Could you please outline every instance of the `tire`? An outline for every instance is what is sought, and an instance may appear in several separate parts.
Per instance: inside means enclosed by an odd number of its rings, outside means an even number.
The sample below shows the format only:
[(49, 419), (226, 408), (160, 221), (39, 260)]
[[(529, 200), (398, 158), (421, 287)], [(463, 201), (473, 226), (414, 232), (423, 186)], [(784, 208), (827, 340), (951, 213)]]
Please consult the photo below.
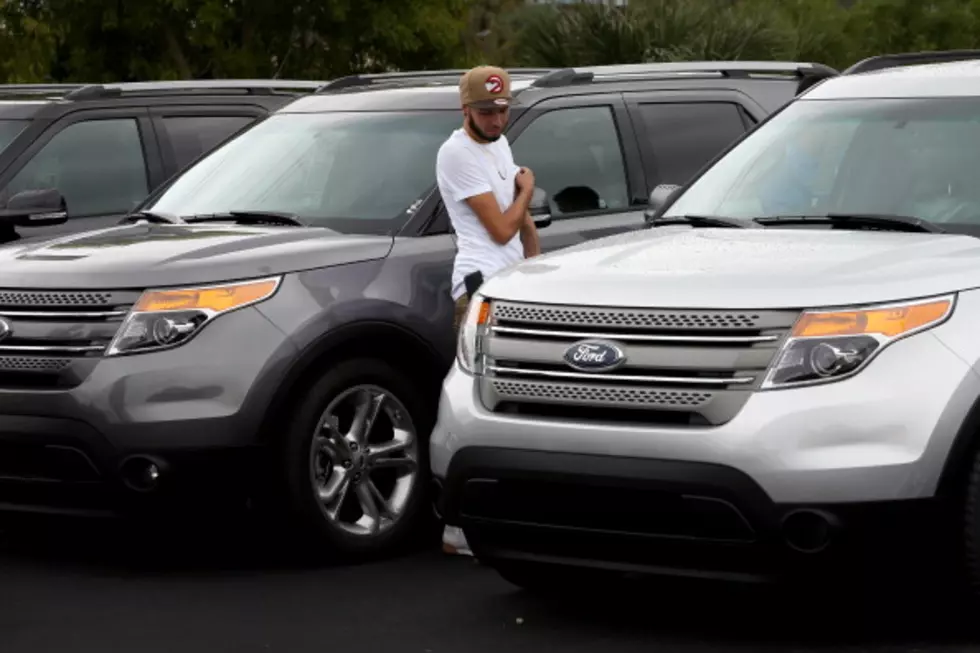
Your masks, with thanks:
[(969, 601), (973, 603), (980, 601), (980, 452), (975, 452), (974, 457), (965, 488), (965, 493), (963, 505), (963, 550), (964, 578), (963, 589)]
[[(285, 425), (279, 457), (287, 513), (305, 552), (320, 558), (342, 559), (387, 557), (399, 552), (427, 530), (430, 521), (428, 475), (428, 438), (434, 424), (435, 406), (428, 405), (418, 384), (382, 360), (359, 358), (338, 362), (316, 381), (295, 405), (293, 416)], [(355, 428), (354, 409), (364, 403), (362, 390), (367, 390), (374, 399), (380, 394), (386, 395), (365, 445), (394, 444), (405, 432), (393, 430), (397, 418), (399, 427), (414, 431), (414, 444), (405, 451), (370, 459), (378, 453), (377, 447), (351, 445)], [(364, 508), (365, 494), (371, 498), (381, 519), (381, 528), (376, 532), (370, 532), (375, 520), (367, 527), (355, 525), (353, 512), (362, 511), (362, 521), (370, 516)], [(403, 480), (390, 496), (384, 490), (386, 476), (394, 477), (412, 467), (401, 458), (415, 458), (414, 481)], [(329, 442), (314, 454), (314, 435), (328, 437)], [(328, 505), (318, 497), (318, 490), (334, 495), (337, 500)], [(335, 419), (333, 428), (321, 429), (328, 411)], [(397, 509), (397, 519), (385, 521), (386, 508)], [(387, 500), (383, 505), (378, 499), (378, 492)], [(343, 438), (348, 450), (337, 443)], [(346, 477), (347, 493), (341, 489)], [(393, 466), (384, 469), (380, 461)]]

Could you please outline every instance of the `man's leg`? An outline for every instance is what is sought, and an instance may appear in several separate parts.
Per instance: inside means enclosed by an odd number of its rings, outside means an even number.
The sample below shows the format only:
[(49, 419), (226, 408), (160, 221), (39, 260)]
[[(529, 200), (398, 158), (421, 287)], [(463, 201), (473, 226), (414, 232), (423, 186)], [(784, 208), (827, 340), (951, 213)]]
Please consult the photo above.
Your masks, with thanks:
[[(458, 555), (467, 555), (472, 556), (472, 552), (469, 548), (464, 535), (461, 529), (457, 527), (445, 525), (442, 543), (444, 552), (449, 554)], [(468, 296), (464, 294), (461, 298), (456, 301), (455, 309), (454, 328), (457, 335), (468, 308), (469, 302)]]

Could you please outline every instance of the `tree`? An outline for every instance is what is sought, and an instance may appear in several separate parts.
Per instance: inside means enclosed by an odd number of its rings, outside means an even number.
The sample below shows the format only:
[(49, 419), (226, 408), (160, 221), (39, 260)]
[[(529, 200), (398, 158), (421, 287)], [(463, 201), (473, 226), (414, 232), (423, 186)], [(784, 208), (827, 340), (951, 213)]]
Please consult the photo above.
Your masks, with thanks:
[(7, 80), (115, 81), (157, 79), (224, 77), (271, 77), (330, 78), (346, 74), (401, 68), (445, 67), (458, 63), (468, 0), (415, 0), (395, 3), (384, 0), (295, 0), (287, 3), (274, 0), (81, 0), (32, 0), (5, 4), (0, 19), (6, 30), (3, 47), (14, 53), (25, 43), (33, 43), (33, 52), (7, 64)]

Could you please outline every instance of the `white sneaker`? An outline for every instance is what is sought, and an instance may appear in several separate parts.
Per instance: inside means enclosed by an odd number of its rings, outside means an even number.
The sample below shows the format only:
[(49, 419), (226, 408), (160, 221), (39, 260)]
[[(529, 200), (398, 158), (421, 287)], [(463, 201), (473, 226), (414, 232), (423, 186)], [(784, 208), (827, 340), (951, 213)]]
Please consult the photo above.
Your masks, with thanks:
[(469, 548), (462, 530), (458, 527), (450, 526), (447, 525), (444, 530), (442, 542), (442, 547), (444, 552), (451, 555), (457, 555), (472, 556), (473, 554)]

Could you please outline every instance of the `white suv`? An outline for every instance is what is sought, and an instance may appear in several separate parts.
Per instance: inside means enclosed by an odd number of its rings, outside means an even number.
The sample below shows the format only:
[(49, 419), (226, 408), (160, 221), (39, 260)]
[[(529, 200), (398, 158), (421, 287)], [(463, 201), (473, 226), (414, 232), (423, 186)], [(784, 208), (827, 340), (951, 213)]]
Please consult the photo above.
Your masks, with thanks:
[(980, 75), (980, 61), (921, 64), (943, 53), (872, 59), (816, 86), (754, 129), (679, 191), (664, 187), (652, 193), (648, 230), (598, 240), (524, 262), (488, 280), (474, 299), (459, 341), (458, 359), (444, 382), (438, 421), (430, 442), (432, 472), (441, 491), (438, 507), (448, 525), (461, 526), (475, 555), (521, 586), (566, 580), (568, 567), (753, 579), (777, 577), (783, 570), (832, 570), (866, 552), (885, 554), (925, 533), (927, 544), (943, 544), (963, 575), (980, 585)]

